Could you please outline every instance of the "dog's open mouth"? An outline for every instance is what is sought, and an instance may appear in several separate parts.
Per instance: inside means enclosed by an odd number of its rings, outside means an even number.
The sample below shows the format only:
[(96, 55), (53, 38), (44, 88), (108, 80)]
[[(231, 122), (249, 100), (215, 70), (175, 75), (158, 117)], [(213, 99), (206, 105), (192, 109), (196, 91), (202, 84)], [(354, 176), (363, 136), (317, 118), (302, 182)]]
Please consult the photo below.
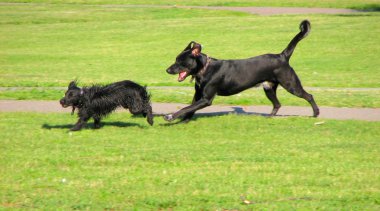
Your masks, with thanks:
[(181, 82), (185, 80), (188, 75), (189, 74), (185, 71), (181, 71), (183, 72), (180, 72), (178, 78), (178, 82)]
[[(71, 116), (72, 115), (73, 115), (75, 111), (76, 107), (74, 106), (72, 106)], [(71, 105), (67, 105), (63, 103), (61, 103), (61, 106), (64, 108), (66, 108), (70, 106)]]
[(63, 103), (60, 103), (63, 108), (66, 108), (70, 106)]

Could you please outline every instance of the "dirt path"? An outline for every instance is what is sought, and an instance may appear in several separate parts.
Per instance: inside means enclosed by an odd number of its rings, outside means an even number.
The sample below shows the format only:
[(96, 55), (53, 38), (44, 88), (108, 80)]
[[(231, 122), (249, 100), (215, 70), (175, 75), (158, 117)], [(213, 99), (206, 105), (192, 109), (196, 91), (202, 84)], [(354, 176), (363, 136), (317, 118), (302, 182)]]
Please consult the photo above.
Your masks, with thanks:
[[(40, 112), (44, 113), (59, 112), (65, 112), (67, 113), (71, 112), (71, 108), (62, 108), (58, 102), (59, 101), (30, 101), (26, 100), (22, 101), (18, 100), (0, 100), (0, 112)], [(319, 117), (321, 119), (328, 119), (347, 120), (351, 119), (355, 120), (376, 121), (380, 121), (380, 108), (346, 108), (324, 107), (320, 107), (321, 113)], [(213, 105), (197, 112), (197, 114), (208, 115), (221, 115), (230, 113), (234, 113), (248, 115), (258, 115), (265, 116), (272, 110), (271, 106), (229, 106)], [(280, 116), (312, 116), (312, 111), (311, 107), (287, 106), (282, 106), (278, 114)], [(169, 103), (153, 103), (153, 109), (154, 113), (160, 115), (174, 112), (188, 105), (185, 104)]]

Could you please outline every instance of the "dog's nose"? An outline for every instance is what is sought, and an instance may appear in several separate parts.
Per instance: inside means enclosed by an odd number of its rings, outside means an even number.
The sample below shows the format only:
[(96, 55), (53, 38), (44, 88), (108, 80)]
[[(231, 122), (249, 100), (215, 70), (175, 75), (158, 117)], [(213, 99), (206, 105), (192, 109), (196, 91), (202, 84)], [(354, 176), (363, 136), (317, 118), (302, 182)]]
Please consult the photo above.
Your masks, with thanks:
[(166, 71), (168, 74), (173, 74), (174, 73), (175, 65), (176, 64), (173, 64), (169, 66)]
[(59, 101), (62, 106), (64, 104), (64, 100), (62, 99)]

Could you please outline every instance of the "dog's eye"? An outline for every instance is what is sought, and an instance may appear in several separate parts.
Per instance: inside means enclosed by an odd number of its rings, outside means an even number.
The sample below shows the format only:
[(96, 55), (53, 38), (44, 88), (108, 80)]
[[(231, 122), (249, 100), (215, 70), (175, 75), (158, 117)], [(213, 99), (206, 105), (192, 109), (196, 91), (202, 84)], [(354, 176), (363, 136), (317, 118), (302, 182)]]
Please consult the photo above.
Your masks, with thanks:
[(182, 60), (176, 59), (176, 62), (175, 63), (182, 65), (184, 63), (186, 63)]
[(188, 64), (187, 64), (189, 68), (194, 68), (196, 66), (196, 62), (193, 58), (192, 60), (190, 60)]
[(179, 66), (180, 65), (184, 67), (188, 66), (187, 65), (186, 62), (179, 62)]
[(183, 61), (182, 60), (179, 64), (184, 67), (188, 67), (193, 65), (194, 60), (190, 59), (192, 60)]
[(73, 93), (71, 92), (67, 95), (70, 97), (74, 96), (73, 95)]

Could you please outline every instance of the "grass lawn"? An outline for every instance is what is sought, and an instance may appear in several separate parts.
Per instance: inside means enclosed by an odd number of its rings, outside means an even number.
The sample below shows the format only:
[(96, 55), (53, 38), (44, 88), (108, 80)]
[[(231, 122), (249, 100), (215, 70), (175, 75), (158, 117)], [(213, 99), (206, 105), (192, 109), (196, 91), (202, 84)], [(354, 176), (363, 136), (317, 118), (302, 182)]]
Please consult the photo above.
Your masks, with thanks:
[(27, 2), (36, 3), (55, 3), (59, 4), (62, 3), (66, 4), (70, 3), (77, 4), (115, 4), (138, 5), (189, 5), (212, 6), (258, 6), (262, 7), (266, 6), (285, 7), (321, 7), (344, 8), (361, 9), (380, 10), (380, 4), (378, 0), (363, 0), (359, 1), (355, 0), (324, 0), (316, 1), (294, 0), (281, 1), (277, 0), (209, 0), (141, 0), (79, 0), (81, 1), (75, 0), (3, 0), (3, 2), (19, 2), (23, 3)]
[(380, 13), (366, 13), (354, 15), (300, 15), (263, 17), (236, 12), (189, 9), (135, 8), (100, 5), (44, 4), (5, 4), (0, 7), (0, 78), (0, 86), (66, 86), (70, 80), (77, 78), (84, 83), (104, 83), (127, 79), (150, 85), (177, 85), (188, 86), (188, 83), (177, 83), (176, 78), (167, 74), (165, 70), (174, 60), (177, 55), (192, 39), (205, 44), (204, 53), (219, 59), (244, 58), (270, 52), (277, 53), (282, 51), (297, 32), (300, 21), (307, 18), (311, 21), (312, 30), (309, 36), (299, 44), (290, 62), (306, 86), (329, 87), (379, 87), (380, 83), (378, 51), (380, 53), (380, 26)]
[[(160, 116), (155, 118), (155, 125), (151, 128), (143, 118), (131, 118), (127, 112), (113, 114), (105, 120), (103, 128), (96, 130), (89, 128), (73, 133), (67, 132), (77, 118), (68, 114), (0, 113), (0, 161), (1, 169), (0, 208), (18, 209), (22, 208), (48, 210), (54, 209), (109, 210), (155, 210), (159, 209), (190, 210), (279, 210), (376, 210), (380, 209), (380, 178), (379, 174), (380, 150), (380, 122), (344, 121), (325, 120), (323, 125), (314, 125), (321, 119), (305, 118), (267, 118), (255, 116), (245, 116), (230, 115), (206, 117), (199, 116), (188, 124), (166, 125)], [(246, 206), (240, 198), (241, 196), (254, 203)]]
[[(380, 122), (338, 121), (298, 117), (282, 118), (270, 118), (248, 115), (199, 116), (187, 124), (166, 124), (161, 117), (155, 117), (155, 125), (151, 128), (143, 118), (132, 118), (128, 112), (111, 114), (99, 130), (91, 129), (92, 123), (84, 130), (73, 133), (67, 131), (76, 121), (76, 117), (68, 114), (15, 113), (0, 113), (0, 209), (75, 210), (315, 210), (380, 210)], [(170, 8), (132, 8), (108, 4), (161, 4), (251, 6), (308, 6), (378, 9), (378, 0), (353, 1), (281, 1), (216, 0), (172, 1), (134, 0), (128, 1), (114, 0), (75, 1), (49, 0), (4, 0), (0, 5), (0, 87), (36, 87), (32, 89), (0, 90), (0, 99), (59, 99), (65, 92), (51, 87), (67, 86), (70, 81), (77, 78), (81, 84), (106, 83), (128, 79), (148, 86), (153, 102), (191, 102), (193, 90), (186, 88), (194, 84), (176, 82), (177, 76), (168, 75), (165, 70), (174, 60), (176, 56), (192, 39), (204, 44), (204, 53), (219, 59), (244, 58), (269, 52), (280, 53), (298, 31), (299, 21), (309, 19), (312, 24), (312, 33), (299, 44), (290, 62), (306, 87), (357, 87), (380, 88), (380, 61), (378, 57), (380, 50), (380, 14), (375, 12), (350, 15), (296, 15), (263, 17), (236, 12)], [(309, 90), (319, 105), (350, 107), (380, 107), (379, 91), (355, 91), (331, 89)], [(253, 89), (228, 98), (216, 97), (215, 104), (270, 105), (261, 89)], [(283, 105), (308, 105), (303, 101), (279, 89), (279, 99)], [(150, 88), (152, 86), (183, 86), (183, 88)], [(3, 2), (33, 2), (33, 4), (8, 4)], [(244, 204), (242, 198), (247, 199), (252, 204)], [(321, 121), (325, 124), (314, 124)]]

